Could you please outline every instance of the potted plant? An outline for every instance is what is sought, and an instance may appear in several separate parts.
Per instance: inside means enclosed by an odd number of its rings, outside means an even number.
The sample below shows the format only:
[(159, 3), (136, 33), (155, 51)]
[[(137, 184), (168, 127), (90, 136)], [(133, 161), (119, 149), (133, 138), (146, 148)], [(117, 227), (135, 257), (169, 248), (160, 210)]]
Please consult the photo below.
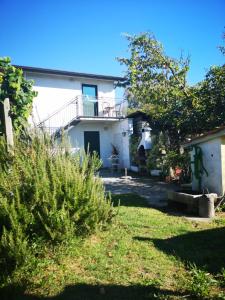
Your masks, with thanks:
[(112, 153), (110, 159), (111, 161), (113, 171), (114, 170), (118, 170), (119, 164), (119, 151), (115, 145), (111, 144), (112, 148), (112, 152), (110, 153)]

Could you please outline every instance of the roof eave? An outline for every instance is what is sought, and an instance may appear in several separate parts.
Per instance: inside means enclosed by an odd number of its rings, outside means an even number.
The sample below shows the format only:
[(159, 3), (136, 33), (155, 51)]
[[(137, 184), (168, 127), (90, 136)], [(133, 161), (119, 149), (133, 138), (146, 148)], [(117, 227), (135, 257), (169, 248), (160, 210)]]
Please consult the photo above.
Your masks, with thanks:
[(59, 70), (43, 68), (26, 66), (16, 65), (14, 65), (15, 67), (20, 68), (24, 71), (26, 72), (37, 73), (46, 74), (57, 75), (73, 77), (77, 77), (86, 78), (103, 80), (116, 81), (125, 81), (126, 79), (127, 78), (116, 76), (103, 75), (97, 74), (93, 74), (76, 72)]
[(222, 127), (208, 133), (204, 134), (201, 136), (197, 137), (193, 139), (189, 142), (182, 145), (184, 149), (185, 148), (188, 148), (201, 143), (209, 141), (216, 138), (221, 138), (219, 137), (225, 136), (225, 127)]

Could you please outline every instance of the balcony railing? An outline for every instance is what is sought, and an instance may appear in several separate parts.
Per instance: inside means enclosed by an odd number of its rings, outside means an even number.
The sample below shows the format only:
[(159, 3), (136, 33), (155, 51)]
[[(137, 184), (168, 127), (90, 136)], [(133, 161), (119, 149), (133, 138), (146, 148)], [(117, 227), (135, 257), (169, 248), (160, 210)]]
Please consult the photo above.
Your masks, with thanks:
[(93, 118), (122, 118), (126, 116), (127, 112), (127, 103), (125, 100), (121, 99), (105, 97), (97, 97), (99, 98), (84, 96), (77, 96), (49, 116), (39, 124), (39, 127), (56, 128), (62, 128), (66, 126), (73, 121), (82, 117)]
[(77, 103), (77, 114), (78, 116), (89, 117), (109, 117), (116, 118), (125, 117), (127, 112), (127, 108), (126, 103), (124, 100), (104, 97), (100, 97), (96, 98), (96, 97), (83, 96), (79, 96), (75, 99), (77, 100), (76, 105)]

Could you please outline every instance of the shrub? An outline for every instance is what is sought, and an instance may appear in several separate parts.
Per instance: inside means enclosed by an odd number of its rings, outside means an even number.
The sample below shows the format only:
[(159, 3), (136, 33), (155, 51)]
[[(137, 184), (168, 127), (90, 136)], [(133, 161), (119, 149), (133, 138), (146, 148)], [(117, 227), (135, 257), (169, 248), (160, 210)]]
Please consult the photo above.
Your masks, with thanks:
[(211, 288), (216, 282), (210, 275), (210, 274), (204, 271), (197, 268), (196, 265), (192, 265), (190, 269), (190, 273), (192, 278), (191, 281), (189, 288), (192, 295), (199, 298), (205, 298), (209, 296)]
[(34, 136), (27, 142), (16, 140), (13, 154), (7, 153), (5, 143), (1, 139), (0, 148), (0, 251), (1, 263), (15, 266), (21, 264), (29, 253), (29, 248), (33, 241), (42, 240), (48, 241), (54, 244), (61, 241), (66, 240), (77, 235), (89, 233), (93, 231), (99, 226), (109, 221), (111, 217), (111, 208), (110, 199), (106, 199), (104, 188), (102, 182), (99, 178), (93, 175), (100, 166), (100, 162), (96, 156), (91, 156), (85, 153), (72, 155), (68, 147), (64, 142), (61, 146), (54, 143), (46, 136), (42, 137)]
[(221, 273), (220, 275), (219, 273), (219, 280), (220, 278), (219, 282), (220, 286), (225, 288), (225, 268), (222, 268)]
[(187, 182), (191, 181), (190, 180), (190, 159), (187, 152), (180, 153), (182, 152), (179, 150), (172, 150), (169, 144), (167, 134), (161, 132), (157, 136), (153, 136), (152, 140), (153, 146), (148, 155), (147, 162), (148, 169), (152, 170), (153, 169), (158, 169), (162, 171), (162, 175), (166, 176), (170, 174), (170, 169), (175, 170), (177, 167), (182, 169), (182, 179), (180, 176), (180, 180)]
[(137, 160), (138, 154), (138, 146), (140, 142), (140, 137), (133, 134), (132, 134), (130, 138), (130, 149), (131, 161), (132, 165), (137, 166), (138, 164), (138, 158)]

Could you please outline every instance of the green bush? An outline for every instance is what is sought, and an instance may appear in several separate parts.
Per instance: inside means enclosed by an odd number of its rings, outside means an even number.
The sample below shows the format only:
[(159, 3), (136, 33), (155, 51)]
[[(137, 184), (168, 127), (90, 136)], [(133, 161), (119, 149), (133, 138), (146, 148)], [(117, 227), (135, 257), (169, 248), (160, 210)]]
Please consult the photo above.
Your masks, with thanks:
[(132, 165), (137, 166), (139, 162), (138, 161), (137, 156), (138, 158), (138, 146), (140, 142), (140, 137), (133, 134), (132, 134), (130, 138), (130, 149), (131, 161)]
[(210, 293), (212, 286), (216, 284), (216, 280), (213, 279), (210, 274), (204, 271), (197, 268), (196, 265), (191, 265), (190, 268), (191, 282), (189, 288), (190, 291), (192, 295), (198, 298), (203, 299), (208, 297)]
[(94, 175), (96, 171), (100, 166), (100, 162), (97, 157), (84, 154), (85, 153), (71, 155), (66, 143), (55, 145), (47, 136), (43, 137), (34, 136), (27, 142), (16, 140), (13, 153), (7, 153), (5, 143), (2, 138), (0, 145), (0, 263), (6, 265), (20, 265), (30, 254), (29, 249), (33, 242), (40, 240), (48, 241), (54, 244), (78, 235), (90, 233), (95, 230), (97, 226), (101, 226), (110, 220), (112, 211), (110, 199), (106, 199), (104, 187), (101, 180)]
[(185, 182), (190, 182), (190, 171), (191, 173), (190, 164), (190, 158), (188, 152), (181, 153), (180, 150), (172, 150), (168, 142), (168, 138), (166, 134), (161, 132), (158, 136), (153, 136), (152, 140), (153, 146), (148, 155), (147, 162), (147, 166), (149, 170), (157, 169), (161, 170), (163, 176), (169, 176), (171, 167), (174, 171), (177, 167), (182, 169), (182, 177), (179, 179)]
[(220, 275), (219, 273), (219, 277), (220, 281), (219, 279), (220, 286), (225, 288), (225, 268), (222, 268), (221, 273)]

